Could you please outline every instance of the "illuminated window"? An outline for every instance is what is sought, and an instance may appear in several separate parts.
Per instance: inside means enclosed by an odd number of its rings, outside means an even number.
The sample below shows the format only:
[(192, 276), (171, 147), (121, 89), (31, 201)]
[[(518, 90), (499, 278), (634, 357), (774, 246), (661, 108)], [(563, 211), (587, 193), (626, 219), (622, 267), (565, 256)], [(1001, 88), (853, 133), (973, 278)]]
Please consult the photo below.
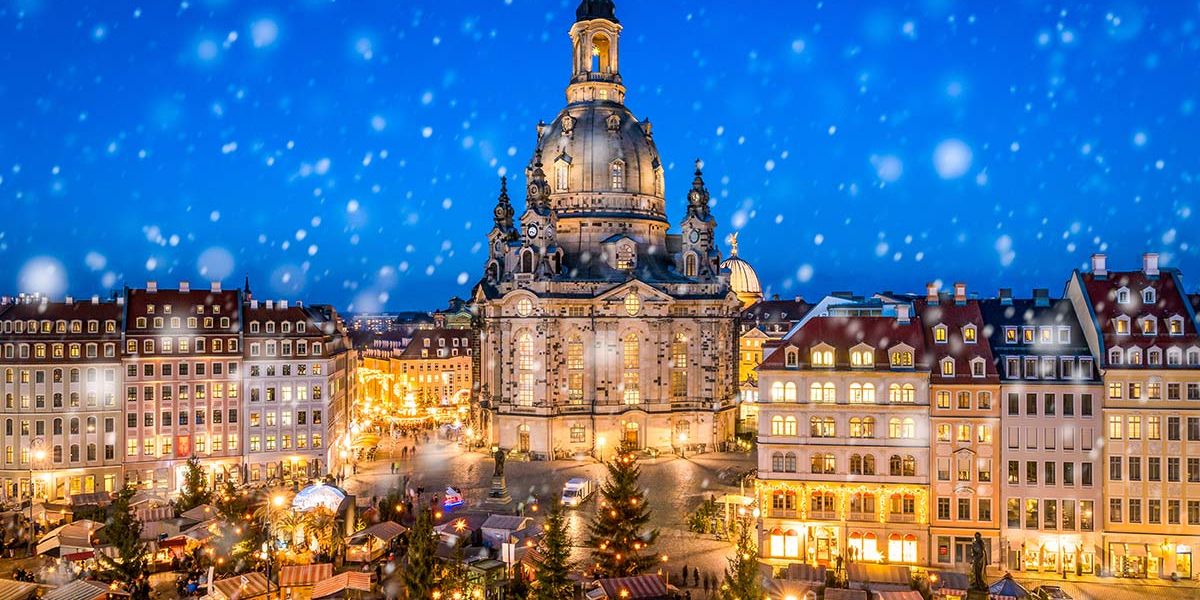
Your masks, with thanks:
[(975, 325), (969, 325), (963, 328), (963, 333), (964, 341), (967, 343), (975, 343), (977, 340), (977, 331)]
[(534, 372), (534, 350), (532, 337), (529, 332), (524, 331), (517, 335), (516, 343), (518, 380), (517, 399), (517, 406), (533, 406), (535, 373)]
[(833, 367), (833, 352), (828, 350), (813, 350), (811, 353), (811, 362), (814, 367)]
[(874, 384), (870, 383), (861, 384), (853, 382), (850, 386), (850, 391), (849, 402), (853, 404), (871, 403), (875, 403), (875, 388)]
[(948, 330), (946, 326), (942, 325), (937, 325), (934, 329), (934, 339), (935, 343), (946, 343), (948, 339)]
[(567, 191), (568, 187), (568, 183), (569, 167), (565, 161), (559, 161), (556, 163), (555, 174), (555, 186), (557, 191)]
[(618, 159), (610, 163), (610, 185), (612, 190), (617, 191), (625, 190), (625, 164), (622, 160)]
[(623, 372), (623, 395), (625, 404), (630, 405), (640, 404), (639, 373), (640, 362), (639, 357), (639, 341), (636, 334), (630, 333), (625, 336), (622, 344)]
[(677, 332), (671, 345), (671, 363), (670, 386), (672, 398), (685, 398), (687, 394), (687, 341), (685, 335)]
[(639, 312), (641, 308), (641, 302), (640, 298), (636, 293), (631, 291), (630, 293), (625, 296), (624, 303), (626, 312), (631, 316), (636, 316)]
[(583, 389), (584, 375), (584, 345), (578, 336), (573, 336), (568, 340), (567, 349), (568, 391), (568, 401), (572, 404), (582, 404), (584, 393)]
[(852, 366), (859, 367), (869, 367), (873, 366), (874, 352), (871, 350), (851, 351), (851, 360)]
[(904, 384), (891, 384), (889, 387), (889, 401), (893, 403), (915, 403), (915, 387), (911, 384), (906, 383)]

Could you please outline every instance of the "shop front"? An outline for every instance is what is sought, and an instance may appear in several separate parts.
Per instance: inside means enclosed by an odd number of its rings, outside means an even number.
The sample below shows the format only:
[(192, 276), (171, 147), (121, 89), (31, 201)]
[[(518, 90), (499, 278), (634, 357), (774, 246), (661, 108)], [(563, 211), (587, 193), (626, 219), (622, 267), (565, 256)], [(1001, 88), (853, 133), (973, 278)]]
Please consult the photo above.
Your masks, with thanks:
[(1056, 536), (1051, 534), (1023, 539), (1008, 539), (1007, 564), (1008, 569), (1016, 571), (1083, 575), (1096, 573), (1096, 548), (1093, 544), (1077, 535)]
[(1106, 548), (1107, 554), (1107, 566), (1113, 576), (1131, 578), (1172, 578), (1189, 579), (1193, 577), (1192, 545), (1178, 542), (1168, 539), (1160, 539), (1152, 541), (1146, 536), (1139, 539), (1126, 539), (1109, 541)]

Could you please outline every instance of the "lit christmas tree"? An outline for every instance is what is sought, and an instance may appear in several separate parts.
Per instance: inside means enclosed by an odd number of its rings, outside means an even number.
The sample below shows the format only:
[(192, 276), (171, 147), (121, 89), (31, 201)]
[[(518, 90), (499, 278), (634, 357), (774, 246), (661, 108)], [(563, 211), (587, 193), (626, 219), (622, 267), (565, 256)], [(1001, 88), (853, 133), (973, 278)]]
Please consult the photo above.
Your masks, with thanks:
[(659, 558), (650, 549), (658, 537), (658, 531), (646, 529), (650, 516), (650, 510), (645, 500), (645, 494), (639, 485), (640, 469), (634, 456), (629, 453), (620, 453), (607, 466), (608, 478), (602, 488), (597, 513), (590, 527), (589, 545), (592, 549), (595, 563), (594, 569), (598, 577), (618, 577), (635, 575), (657, 564)]

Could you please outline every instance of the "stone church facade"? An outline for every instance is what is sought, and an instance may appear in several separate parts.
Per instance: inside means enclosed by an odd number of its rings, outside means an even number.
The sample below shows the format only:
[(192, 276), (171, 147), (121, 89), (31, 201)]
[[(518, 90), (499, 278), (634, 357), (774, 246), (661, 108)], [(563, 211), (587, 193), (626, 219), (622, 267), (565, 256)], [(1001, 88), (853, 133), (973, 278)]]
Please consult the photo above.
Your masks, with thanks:
[(618, 69), (620, 26), (610, 0), (583, 0), (569, 34), (573, 43), (572, 77), (567, 88), (567, 105), (550, 124), (538, 123), (536, 151), (526, 170), (525, 211), (517, 216), (503, 179), (488, 240), (488, 261), (471, 297), (480, 321), (480, 403), (493, 444), (546, 458), (579, 455), (610, 456), (617, 448), (700, 451), (732, 439), (735, 429), (737, 317), (741, 305), (722, 267), (713, 218), (699, 160), (678, 233), (669, 233), (663, 167), (649, 121), (639, 121), (624, 104), (625, 89)]

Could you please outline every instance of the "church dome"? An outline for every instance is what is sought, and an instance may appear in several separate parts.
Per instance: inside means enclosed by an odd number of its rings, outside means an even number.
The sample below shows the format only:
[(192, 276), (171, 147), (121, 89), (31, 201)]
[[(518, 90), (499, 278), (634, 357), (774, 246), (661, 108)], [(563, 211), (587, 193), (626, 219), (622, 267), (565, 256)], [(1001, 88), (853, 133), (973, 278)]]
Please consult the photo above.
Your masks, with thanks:
[(615, 101), (592, 100), (570, 104), (548, 125), (541, 125), (537, 147), (550, 188), (549, 203), (560, 218), (629, 215), (665, 221), (663, 167), (652, 136), (650, 123), (638, 121), (628, 108)]
[(731, 249), (730, 256), (720, 264), (722, 270), (728, 270), (730, 274), (730, 288), (746, 307), (762, 299), (763, 295), (761, 286), (755, 270), (749, 263), (738, 256), (738, 247), (735, 233), (730, 239)]

